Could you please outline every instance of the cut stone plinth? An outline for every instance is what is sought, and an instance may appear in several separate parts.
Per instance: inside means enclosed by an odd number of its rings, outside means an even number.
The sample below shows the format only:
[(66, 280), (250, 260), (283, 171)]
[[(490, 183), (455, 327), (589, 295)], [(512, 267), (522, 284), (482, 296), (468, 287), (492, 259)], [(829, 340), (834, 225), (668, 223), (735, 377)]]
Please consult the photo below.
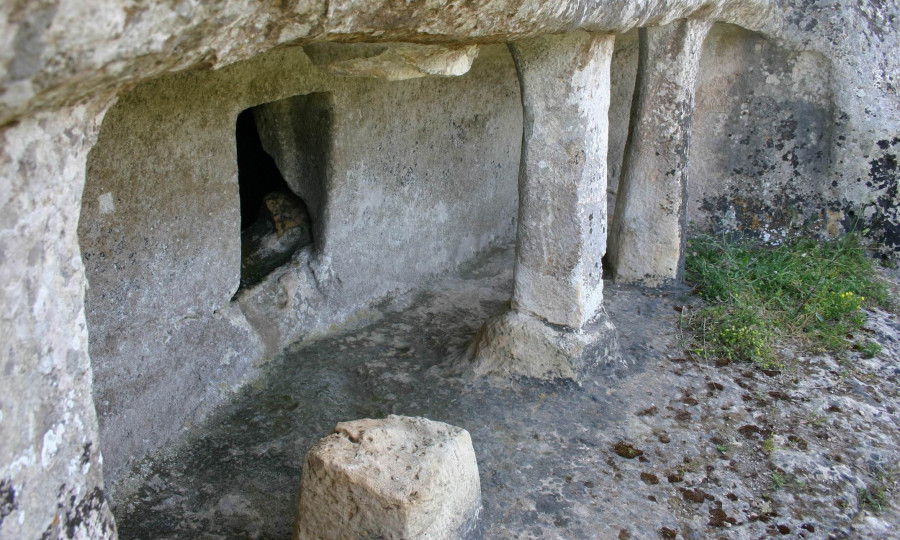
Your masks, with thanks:
[(465, 429), (426, 419), (392, 415), (382, 420), (365, 419), (339, 423), (332, 434), (320, 440), (307, 454), (302, 476), (297, 521), (294, 534), (294, 540), (367, 538), (398, 539), (466, 539), (479, 537), (478, 519), (481, 509), (480, 483), (476, 459), (469, 434)]
[(548, 380), (561, 379), (582, 380), (588, 369), (621, 357), (616, 331), (605, 311), (601, 309), (593, 320), (578, 330), (551, 324), (529, 315), (513, 310), (488, 320), (481, 328), (470, 348), (468, 358), (471, 362), (466, 371), (474, 377), (498, 377), (505, 378), (528, 377)]

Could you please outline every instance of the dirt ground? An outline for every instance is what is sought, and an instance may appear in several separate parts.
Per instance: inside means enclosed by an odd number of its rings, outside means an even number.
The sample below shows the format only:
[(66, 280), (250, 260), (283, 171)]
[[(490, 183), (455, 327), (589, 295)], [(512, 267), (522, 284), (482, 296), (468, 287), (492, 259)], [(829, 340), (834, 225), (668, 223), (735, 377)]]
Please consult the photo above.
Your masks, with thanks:
[(596, 369), (583, 383), (522, 381), (507, 385), (464, 381), (446, 376), (446, 363), (459, 355), (486, 317), (505, 309), (511, 289), (513, 249), (490, 252), (454, 275), (437, 280), (426, 289), (387, 301), (334, 332), (295, 344), (265, 366), (265, 375), (212, 415), (204, 425), (185, 427), (185, 435), (163, 452), (145, 459), (114, 491), (114, 507), (121, 538), (290, 538), (304, 454), (339, 421), (392, 414), (423, 416), (461, 426), (471, 433), (479, 463), (484, 503), (484, 538), (810, 538), (900, 538), (900, 500), (895, 486), (900, 476), (900, 319), (886, 312), (870, 312), (865, 334), (884, 347), (876, 358), (864, 359), (854, 352), (839, 358), (785, 349), (786, 368), (769, 372), (747, 364), (717, 366), (690, 359), (678, 319), (700, 301), (685, 288), (651, 292), (607, 284), (605, 306), (618, 329), (624, 358)]

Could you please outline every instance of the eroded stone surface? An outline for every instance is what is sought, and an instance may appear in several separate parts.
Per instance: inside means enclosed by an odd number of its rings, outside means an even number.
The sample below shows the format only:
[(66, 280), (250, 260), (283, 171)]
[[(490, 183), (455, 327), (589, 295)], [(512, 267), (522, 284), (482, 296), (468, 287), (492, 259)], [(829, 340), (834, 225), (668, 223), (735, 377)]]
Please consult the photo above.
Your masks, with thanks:
[(394, 81), (431, 76), (460, 76), (468, 72), (478, 53), (478, 45), (454, 48), (432, 45), (421, 45), (406, 43), (377, 45), (367, 44), (351, 44), (347, 45), (324, 43), (307, 45), (304, 49), (314, 64), (320, 66), (337, 75), (371, 77)]
[(60, 113), (41, 115), (0, 133), (0, 343), (0, 538), (86, 538), (100, 536), (114, 537), (116, 529), (105, 496), (97, 420), (92, 398), (92, 380), (83, 298), (85, 283), (84, 267), (79, 252), (76, 229), (87, 154), (96, 137), (97, 120), (104, 108), (77, 107)]
[(787, 536), (873, 538), (889, 537), (900, 516), (896, 491), (889, 492), (881, 510), (875, 510), (858, 488), (865, 485), (872, 493), (896, 480), (898, 456), (898, 316), (875, 312), (862, 339), (877, 339), (885, 351), (869, 361), (852, 351), (846, 361), (792, 353), (787, 370), (764, 372), (745, 364), (719, 366), (689, 360), (678, 332), (678, 319), (698, 301), (683, 289), (651, 291), (610, 284), (605, 290), (605, 308), (624, 331), (620, 337), (627, 364), (600, 365), (582, 385), (526, 380), (505, 387), (447, 376), (446, 359), (463, 349), (484, 318), (505, 308), (512, 285), (513, 249), (483, 259), (414, 296), (378, 310), (364, 327), (290, 347), (258, 383), (178, 446), (143, 463), (133, 496), (122, 497), (116, 510), (123, 536), (188, 537), (204, 533), (223, 536), (286, 537), (292, 532), (304, 453), (338, 422), (347, 418), (380, 418), (390, 414), (424, 416), (459, 426), (473, 434), (483, 492), (485, 539), (660, 537), (665, 529), (685, 538), (751, 538)]
[(88, 99), (104, 93), (114, 94), (122, 85), (174, 71), (223, 66), (258, 55), (279, 45), (317, 40), (344, 41), (447, 43), (466, 41), (493, 42), (586, 28), (595, 31), (623, 31), (652, 21), (658, 23), (686, 17), (701, 10), (704, 16), (757, 28), (767, 23), (774, 27), (781, 19), (769, 0), (657, 0), (640, 4), (623, 0), (600, 5), (584, 0), (560, 0), (523, 4), (519, 0), (466, 4), (423, 3), (397, 4), (384, 0), (301, 1), (285, 3), (248, 3), (238, 0), (211, 3), (152, 3), (136, 6), (122, 0), (107, 0), (103, 2), (9, 3), (2, 5), (0, 72), (0, 124), (38, 109), (51, 109), (74, 99)]
[(382, 420), (366, 419), (339, 423), (332, 434), (320, 440), (307, 454), (300, 489), (297, 524), (294, 534), (295, 540), (370, 537), (389, 539), (461, 539), (473, 537), (481, 508), (481, 494), (477, 463), (470, 436), (464, 429), (427, 419), (391, 415)]

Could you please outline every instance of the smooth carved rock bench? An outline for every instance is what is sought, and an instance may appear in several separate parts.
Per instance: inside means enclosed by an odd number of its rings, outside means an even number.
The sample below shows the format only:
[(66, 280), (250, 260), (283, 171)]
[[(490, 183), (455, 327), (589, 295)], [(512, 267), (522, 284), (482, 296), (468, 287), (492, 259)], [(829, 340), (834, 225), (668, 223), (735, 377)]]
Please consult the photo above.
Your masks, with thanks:
[(392, 415), (382, 420), (363, 419), (338, 424), (332, 434), (320, 440), (307, 454), (302, 476), (297, 519), (294, 540), (371, 538), (396, 539), (450, 539), (479, 537), (478, 519), (481, 508), (480, 480), (471, 438), (466, 430), (426, 419)]

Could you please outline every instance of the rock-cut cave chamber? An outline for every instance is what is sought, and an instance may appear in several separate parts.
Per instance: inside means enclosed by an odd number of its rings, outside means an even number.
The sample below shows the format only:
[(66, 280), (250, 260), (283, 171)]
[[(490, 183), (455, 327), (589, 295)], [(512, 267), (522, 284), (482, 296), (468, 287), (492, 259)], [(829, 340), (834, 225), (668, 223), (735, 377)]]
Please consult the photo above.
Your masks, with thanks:
[[(640, 338), (629, 319), (604, 312), (621, 287), (675, 285), (682, 279), (686, 237), (697, 232), (734, 233), (774, 242), (797, 233), (834, 237), (859, 229), (881, 256), (894, 261), (900, 252), (897, 3), (866, 1), (687, 0), (676, 2), (358, 2), (108, 2), (0, 2), (6, 44), (0, 57), (0, 538), (113, 537), (127, 492), (155, 489), (147, 460), (192, 438), (284, 363), (313, 364), (285, 352), (299, 346), (315, 357), (318, 340), (361, 331), (390, 304), (420, 293), (440, 303), (436, 280), (452, 285), (461, 320), (436, 310), (412, 324), (400, 323), (375, 336), (385, 364), (447, 360), (447, 372), (436, 370), (445, 396), (454, 380), (501, 380), (524, 392), (551, 379), (603, 378), (617, 339)], [(303, 392), (269, 400), (228, 426), (281, 422), (274, 411), (319, 405)], [(334, 426), (304, 423), (284, 455), (303, 455), (300, 443)], [(479, 461), (509, 450), (482, 430)], [(419, 359), (391, 344), (401, 331), (419, 339)], [(513, 476), (482, 471), (497, 496)], [(296, 468), (274, 466), (286, 479), (282, 494), (296, 487)], [(332, 341), (332, 360), (360, 343)], [(497, 285), (486, 303), (481, 278)], [(494, 260), (482, 275), (466, 265)], [(373, 407), (349, 411), (355, 416), (385, 412)], [(357, 364), (352, 374), (365, 381), (370, 371)], [(322, 385), (348, 374), (335, 369)], [(537, 392), (522, 399), (539, 407)], [(466, 389), (452, 398), (466, 405)]]
[[(532, 325), (530, 317), (579, 330), (602, 302), (600, 259), (607, 250), (607, 211), (612, 219), (628, 166), (629, 125), (635, 117), (634, 97), (641, 87), (638, 31), (597, 39), (582, 33), (544, 39), (537, 49), (503, 45), (482, 46), (467, 73), (450, 77), (393, 75), (363, 64), (363, 73), (345, 74), (347, 58), (372, 58), (390, 48), (364, 45), (279, 49), (217, 71), (173, 74), (146, 82), (122, 96), (106, 116), (88, 160), (79, 238), (89, 283), (86, 304), (94, 387), (107, 480), (114, 488), (134, 463), (191, 427), (259, 371), (259, 366), (294, 341), (324, 332), (378, 300), (418, 287), (437, 274), (450, 272), (486, 249), (518, 240), (513, 316), (499, 325)], [(828, 70), (821, 56), (791, 52), (737, 26), (715, 25), (695, 38), (693, 58), (696, 74), (688, 82), (688, 117), (672, 117), (673, 126), (693, 126), (673, 164), (691, 181), (676, 219), (658, 225), (678, 229), (668, 248), (677, 259), (688, 219), (703, 229), (742, 228), (755, 219), (761, 234), (818, 219), (802, 204), (804, 191), (820, 197), (823, 190), (812, 181), (797, 188), (796, 178), (815, 176), (801, 167), (828, 167), (830, 95), (821, 89)], [(521, 375), (578, 377), (578, 366), (528, 367)], [(788, 202), (777, 209), (766, 205), (769, 198), (749, 195), (762, 184)], [(661, 257), (646, 249), (646, 237), (620, 240), (651, 262)], [(656, 284), (680, 278), (680, 269), (659, 262)], [(792, 153), (820, 156), (793, 168), (781, 156), (786, 145)], [(539, 50), (570, 58), (571, 64), (544, 65)], [(793, 90), (770, 85), (773, 74), (791, 82)], [(552, 219), (553, 214), (581, 216), (574, 224)], [(553, 102), (561, 91), (571, 96), (565, 107)], [(499, 354), (486, 344), (483, 354)]]

